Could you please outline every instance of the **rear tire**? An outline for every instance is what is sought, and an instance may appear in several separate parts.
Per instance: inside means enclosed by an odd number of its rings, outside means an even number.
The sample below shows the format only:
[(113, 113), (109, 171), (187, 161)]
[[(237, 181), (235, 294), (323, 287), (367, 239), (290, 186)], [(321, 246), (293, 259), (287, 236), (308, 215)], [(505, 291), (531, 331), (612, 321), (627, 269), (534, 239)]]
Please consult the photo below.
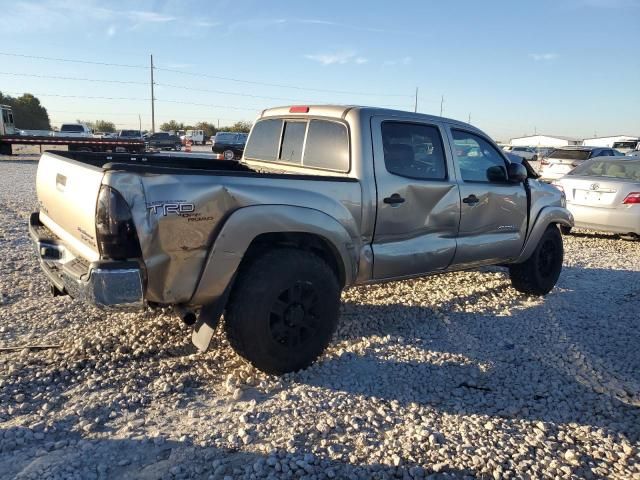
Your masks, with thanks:
[(556, 284), (562, 269), (563, 257), (563, 244), (561, 235), (559, 230), (554, 224), (547, 228), (529, 259), (522, 263), (509, 265), (509, 269), (512, 286), (522, 293), (541, 296), (550, 292)]
[(278, 249), (266, 253), (241, 269), (227, 306), (225, 317), (225, 328), (229, 342), (236, 352), (261, 371), (272, 374), (282, 374), (306, 368), (316, 360), (329, 344), (336, 327), (339, 316), (340, 296), (341, 289), (335, 274), (327, 263), (312, 253), (294, 249)]

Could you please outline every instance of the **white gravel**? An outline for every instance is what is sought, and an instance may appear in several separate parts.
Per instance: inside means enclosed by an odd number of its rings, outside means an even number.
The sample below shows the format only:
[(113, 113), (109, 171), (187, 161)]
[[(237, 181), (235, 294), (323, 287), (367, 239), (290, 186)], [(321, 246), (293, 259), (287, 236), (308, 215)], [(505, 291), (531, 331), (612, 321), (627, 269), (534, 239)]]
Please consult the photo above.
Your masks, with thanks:
[(512, 289), (503, 269), (493, 268), (346, 291), (341, 326), (328, 352), (309, 370), (279, 378), (261, 374), (236, 356), (220, 333), (208, 354), (193, 353), (188, 329), (168, 313), (106, 314), (64, 297), (52, 298), (32, 254), (25, 224), (35, 207), (34, 181), (36, 162), (0, 162), (0, 347), (60, 344), (56, 349), (0, 352), (0, 478), (39, 479), (144, 478), (550, 478), (640, 478), (640, 242), (626, 242), (606, 234), (579, 234), (566, 238), (566, 263), (558, 287), (544, 299), (523, 296)]

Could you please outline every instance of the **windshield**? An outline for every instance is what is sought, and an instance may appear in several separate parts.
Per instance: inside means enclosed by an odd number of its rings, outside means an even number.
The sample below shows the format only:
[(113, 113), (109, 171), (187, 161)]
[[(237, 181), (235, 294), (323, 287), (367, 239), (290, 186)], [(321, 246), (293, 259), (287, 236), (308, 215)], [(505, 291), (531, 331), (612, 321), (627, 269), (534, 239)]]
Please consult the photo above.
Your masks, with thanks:
[(590, 150), (564, 150), (558, 149), (553, 152), (550, 156), (550, 158), (558, 159), (581, 160), (587, 160), (590, 154)]
[(618, 142), (614, 142), (613, 144), (613, 148), (617, 149), (621, 148), (626, 149), (634, 149), (638, 143), (637, 141), (622, 141)]
[(84, 130), (82, 126), (77, 124), (64, 124), (63, 126), (62, 124), (60, 131), (62, 132), (66, 132), (79, 133), (84, 132)]
[(221, 143), (246, 143), (247, 134), (240, 134), (228, 132), (221, 132), (216, 134), (215, 141)]
[(140, 137), (141, 135), (140, 131), (136, 130), (123, 130), (120, 132), (120, 136), (125, 137)]
[(593, 160), (580, 165), (570, 172), (569, 175), (574, 175), (590, 177), (594, 176), (625, 179), (637, 181), (640, 181), (640, 160)]

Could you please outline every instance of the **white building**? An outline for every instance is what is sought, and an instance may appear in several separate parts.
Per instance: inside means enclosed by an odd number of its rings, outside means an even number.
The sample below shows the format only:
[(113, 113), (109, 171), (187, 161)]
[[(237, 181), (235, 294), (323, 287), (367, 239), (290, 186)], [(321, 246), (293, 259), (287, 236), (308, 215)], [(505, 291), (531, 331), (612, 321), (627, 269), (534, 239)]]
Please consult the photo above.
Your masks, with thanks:
[(612, 148), (614, 142), (631, 142), (635, 141), (636, 142), (640, 140), (640, 137), (636, 136), (620, 135), (615, 136), (601, 137), (588, 138), (583, 140), (583, 145), (587, 146), (606, 147)]
[(515, 146), (524, 146), (557, 147), (576, 145), (580, 145), (581, 141), (578, 139), (570, 137), (545, 135), (532, 135), (523, 137), (513, 138), (510, 141), (510, 145)]

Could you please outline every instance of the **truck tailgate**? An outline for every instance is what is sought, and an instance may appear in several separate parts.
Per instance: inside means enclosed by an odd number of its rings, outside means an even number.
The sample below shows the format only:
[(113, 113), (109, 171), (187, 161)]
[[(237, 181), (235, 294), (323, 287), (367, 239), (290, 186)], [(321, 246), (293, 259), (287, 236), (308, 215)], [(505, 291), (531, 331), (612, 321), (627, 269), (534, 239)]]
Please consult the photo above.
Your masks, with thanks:
[(98, 260), (100, 256), (96, 239), (95, 214), (97, 200), (102, 180), (104, 174), (101, 168), (71, 160), (48, 152), (42, 155), (38, 166), (36, 182), (37, 194), (40, 210), (40, 218), (43, 223), (64, 241), (71, 251), (90, 261)]

